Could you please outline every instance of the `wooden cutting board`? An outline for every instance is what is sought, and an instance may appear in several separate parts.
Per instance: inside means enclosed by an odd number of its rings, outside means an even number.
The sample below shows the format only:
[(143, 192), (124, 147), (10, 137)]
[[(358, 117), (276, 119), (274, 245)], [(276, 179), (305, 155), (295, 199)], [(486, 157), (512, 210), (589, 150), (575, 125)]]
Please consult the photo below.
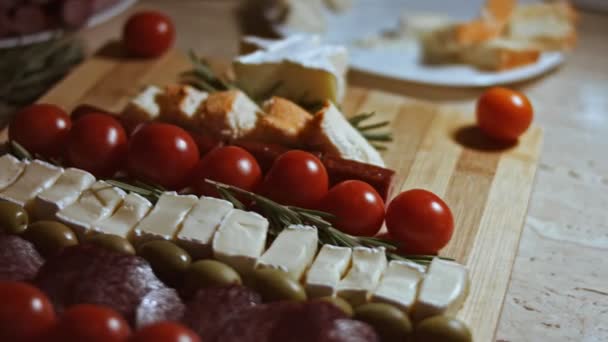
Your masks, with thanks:
[[(541, 146), (542, 131), (534, 126), (522, 137), (517, 145), (508, 147), (495, 145), (485, 140), (474, 127), (473, 113), (464, 113), (398, 96), (363, 88), (349, 88), (343, 108), (346, 115), (370, 111), (378, 112), (376, 120), (391, 120), (394, 139), (383, 154), (388, 166), (396, 170), (399, 175), (397, 189), (425, 188), (444, 198), (455, 215), (456, 227), (452, 240), (441, 254), (455, 258), (469, 267), (471, 284), (470, 293), (465, 305), (458, 315), (472, 327), (475, 341), (493, 341), (525, 218)], [(173, 51), (158, 60), (140, 61), (117, 57), (105, 51), (82, 64), (39, 101), (60, 105), (69, 111), (79, 104), (85, 103), (113, 111), (120, 111), (144, 85), (153, 84), (162, 85), (177, 81), (179, 73), (189, 69), (190, 65), (182, 53)]]

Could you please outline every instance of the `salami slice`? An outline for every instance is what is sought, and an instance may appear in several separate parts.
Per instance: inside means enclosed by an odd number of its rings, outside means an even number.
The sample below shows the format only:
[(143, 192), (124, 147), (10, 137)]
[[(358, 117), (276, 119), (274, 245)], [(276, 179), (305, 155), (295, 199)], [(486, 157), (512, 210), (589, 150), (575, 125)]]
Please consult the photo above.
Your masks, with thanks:
[(136, 320), (135, 324), (137, 328), (140, 328), (147, 325), (163, 321), (179, 321), (182, 317), (185, 311), (185, 307), (175, 290), (168, 288), (155, 290), (150, 292), (143, 298), (136, 311)]
[(259, 294), (245, 287), (236, 286), (218, 287), (200, 289), (188, 303), (182, 322), (202, 337), (203, 341), (212, 341), (220, 332), (223, 324), (239, 314), (243, 311), (256, 306), (261, 303), (261, 298)]
[(29, 281), (34, 279), (44, 261), (40, 255), (36, 250), (33, 244), (15, 235), (6, 235), (2, 234), (0, 237), (0, 281)]
[(350, 319), (339, 319), (326, 323), (320, 330), (317, 337), (314, 341), (319, 342), (379, 342), (380, 339), (374, 329), (369, 325), (363, 322)]

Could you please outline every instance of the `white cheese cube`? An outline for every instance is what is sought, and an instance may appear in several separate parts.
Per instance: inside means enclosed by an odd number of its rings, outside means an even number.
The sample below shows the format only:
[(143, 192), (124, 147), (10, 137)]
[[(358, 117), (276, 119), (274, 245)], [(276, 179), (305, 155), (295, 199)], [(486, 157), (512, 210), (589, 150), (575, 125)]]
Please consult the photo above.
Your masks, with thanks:
[(387, 261), (384, 248), (377, 248), (355, 247), (352, 254), (352, 262), (351, 267), (345, 277), (338, 285), (338, 295), (351, 303), (355, 307), (363, 304), (368, 301), (368, 294), (376, 288), (387, 265)]
[(9, 201), (27, 208), (30, 208), (33, 201), (37, 195), (54, 184), (62, 173), (64, 169), (39, 160), (35, 160), (27, 163), (21, 176), (13, 183), (0, 192), (0, 198)]
[(176, 193), (166, 192), (160, 198), (152, 210), (133, 230), (132, 238), (135, 243), (139, 244), (149, 240), (156, 240), (160, 239), (171, 240), (174, 236), (187, 214), (191, 210), (198, 200), (197, 196), (191, 195), (177, 195)]
[(377, 288), (373, 292), (371, 298), (371, 302), (380, 302), (394, 305), (406, 313), (410, 311), (415, 302), (418, 291), (418, 287), (424, 275), (424, 268), (414, 263), (403, 261), (393, 260), (388, 265)]
[(309, 297), (314, 298), (334, 295), (341, 278), (344, 276), (350, 264), (351, 260), (352, 249), (347, 247), (341, 247), (324, 244), (315, 259), (306, 276), (306, 289)]
[(130, 238), (130, 231), (148, 214), (152, 207), (152, 205), (149, 200), (135, 193), (129, 193), (115, 212), (110, 216), (93, 225), (92, 230), (100, 233), (116, 235), (125, 238)]
[(176, 238), (179, 245), (188, 251), (193, 259), (209, 258), (212, 253), (211, 247), (214, 234), (226, 216), (233, 208), (232, 202), (210, 197), (201, 197), (186, 217)]
[(25, 168), (26, 163), (21, 161), (13, 156), (9, 154), (4, 154), (0, 159), (0, 191), (4, 189), (15, 182), (23, 172)]
[(244, 274), (251, 272), (254, 268), (257, 260), (262, 254), (265, 247), (268, 228), (269, 224), (268, 220), (257, 213), (234, 209), (226, 217), (221, 224), (214, 236), (212, 245), (214, 257), (219, 260), (235, 268), (239, 273)]
[(316, 227), (297, 225), (291, 225), (279, 233), (268, 250), (264, 253), (258, 261), (258, 268), (276, 268), (284, 271), (291, 275), (294, 279), (299, 280), (302, 276), (304, 272), (311, 264), (316, 254), (318, 241), (318, 233)]
[(129, 103), (121, 115), (127, 120), (131, 122), (142, 122), (155, 120), (160, 116), (161, 110), (157, 100), (159, 96), (163, 94), (163, 90), (158, 87), (150, 85), (145, 88), (134, 98)]
[(413, 312), (414, 320), (421, 320), (428, 317), (438, 315), (453, 315), (463, 304), (468, 294), (469, 282), (467, 269), (462, 265), (455, 262), (447, 261), (438, 258), (434, 258), (420, 287), (419, 294)]
[(54, 219), (57, 212), (75, 202), (84, 190), (89, 189), (95, 181), (95, 177), (91, 174), (82, 170), (68, 167), (52, 186), (39, 194), (36, 198), (34, 205), (34, 209), (35, 217), (40, 220), (50, 220)]
[(124, 191), (109, 184), (103, 181), (97, 181), (88, 189), (82, 192), (77, 201), (61, 210), (56, 215), (57, 219), (69, 226), (82, 238), (91, 228), (97, 222), (111, 215), (122, 201), (125, 195)]

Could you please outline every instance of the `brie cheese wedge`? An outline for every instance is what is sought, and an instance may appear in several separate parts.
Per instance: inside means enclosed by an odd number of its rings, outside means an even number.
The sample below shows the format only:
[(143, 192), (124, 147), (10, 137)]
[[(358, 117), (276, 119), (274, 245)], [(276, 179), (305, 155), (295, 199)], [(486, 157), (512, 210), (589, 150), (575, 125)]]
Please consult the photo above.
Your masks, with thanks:
[(78, 169), (68, 167), (52, 186), (39, 194), (36, 198), (34, 205), (34, 216), (39, 220), (51, 220), (55, 218), (56, 213), (75, 202), (84, 190), (89, 189), (95, 181), (95, 177), (88, 172)]
[(352, 265), (345, 277), (338, 285), (338, 289), (337, 294), (349, 302), (355, 307), (368, 302), (368, 294), (376, 288), (387, 265), (387, 261), (384, 248), (354, 247), (352, 255)]
[(423, 278), (424, 274), (424, 268), (419, 265), (405, 261), (392, 260), (388, 265), (377, 288), (373, 292), (371, 298), (371, 302), (381, 302), (393, 305), (400, 309), (407, 314), (410, 311), (414, 304), (417, 296), (419, 284)]
[(270, 247), (261, 257), (258, 261), (257, 268), (276, 268), (286, 272), (294, 279), (299, 280), (302, 276), (304, 272), (311, 264), (316, 254), (318, 241), (318, 233), (316, 227), (299, 225), (292, 225), (282, 230), (272, 243)]
[(238, 87), (254, 98), (266, 99), (272, 95), (284, 97), (298, 103), (316, 103), (329, 100), (335, 103), (341, 103), (346, 91), (346, 82), (345, 77), (348, 65), (348, 56), (346, 48), (342, 46), (322, 44), (319, 36), (295, 35), (281, 40), (271, 40), (254, 37), (245, 38), (247, 44), (257, 46), (259, 50), (236, 58), (233, 63), (237, 81)]
[(62, 168), (50, 164), (39, 160), (33, 160), (25, 165), (22, 175), (13, 183), (0, 192), (0, 199), (6, 200), (29, 209), (33, 203), (34, 199), (38, 194), (52, 186), (63, 172)]
[(77, 201), (61, 210), (56, 215), (57, 219), (71, 227), (81, 239), (90, 230), (93, 224), (111, 215), (122, 201), (125, 195), (124, 191), (109, 184), (103, 181), (97, 181), (88, 189), (82, 192)]
[(130, 193), (125, 196), (123, 202), (114, 213), (113, 215), (108, 217), (93, 225), (92, 230), (100, 233), (116, 235), (124, 238), (129, 239), (131, 230), (148, 214), (152, 207), (152, 205), (149, 200), (135, 193)]
[(194, 206), (199, 199), (193, 195), (179, 195), (173, 192), (166, 192), (161, 196), (152, 210), (133, 230), (132, 239), (135, 244), (139, 244), (151, 240), (158, 240), (160, 239), (171, 240), (179, 229), (185, 217)]
[(241, 274), (246, 274), (250, 272), (254, 269), (257, 259), (261, 256), (264, 251), (269, 224), (268, 220), (257, 213), (234, 209), (223, 220), (214, 236), (212, 245), (214, 258), (231, 266)]
[(333, 103), (326, 101), (322, 109), (317, 112), (309, 125), (305, 143), (310, 149), (349, 159), (384, 167), (384, 162), (378, 151), (353, 127)]
[(21, 161), (10, 154), (6, 154), (0, 157), (0, 191), (1, 191), (16, 181), (22, 173), (24, 171), (26, 163)]
[(307, 273), (305, 283), (308, 296), (314, 298), (329, 296), (333, 296), (341, 279), (345, 274), (351, 262), (352, 249), (347, 247), (342, 247), (324, 244)]
[(188, 251), (193, 260), (211, 257), (212, 251), (211, 247), (214, 234), (228, 213), (233, 209), (233, 204), (227, 201), (210, 197), (201, 197), (193, 208), (186, 217), (179, 232), (176, 237), (177, 243), (183, 248)]
[(434, 258), (430, 265), (426, 276), (421, 284), (418, 297), (413, 310), (413, 316), (415, 320), (421, 320), (428, 317), (438, 315), (453, 315), (463, 304), (468, 294), (469, 283), (467, 270), (464, 266), (454, 262), (443, 260), (439, 258)]

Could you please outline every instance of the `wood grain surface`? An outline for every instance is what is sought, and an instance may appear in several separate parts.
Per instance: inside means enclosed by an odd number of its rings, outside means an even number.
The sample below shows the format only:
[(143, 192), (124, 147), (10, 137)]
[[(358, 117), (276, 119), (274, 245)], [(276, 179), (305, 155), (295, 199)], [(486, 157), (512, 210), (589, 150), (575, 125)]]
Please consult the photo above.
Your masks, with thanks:
[[(472, 112), (457, 110), (386, 93), (352, 86), (348, 91), (343, 106), (346, 116), (366, 111), (377, 111), (377, 121), (390, 120), (394, 139), (383, 154), (388, 166), (396, 170), (398, 175), (395, 189), (401, 191), (414, 188), (427, 189), (444, 198), (453, 210), (456, 228), (452, 239), (441, 254), (455, 258), (469, 268), (471, 284), (469, 297), (459, 315), (471, 326), (476, 341), (488, 341), (494, 337), (515, 257), (533, 183), (542, 139), (542, 130), (533, 126), (514, 146), (497, 145), (485, 139), (475, 127)], [(179, 73), (191, 67), (182, 52), (172, 51), (160, 59), (141, 61), (124, 58), (117, 53), (103, 49), (100, 54), (90, 58), (39, 101), (60, 105), (69, 111), (79, 104), (88, 104), (119, 113), (134, 94), (147, 84), (165, 85), (177, 81)]]

